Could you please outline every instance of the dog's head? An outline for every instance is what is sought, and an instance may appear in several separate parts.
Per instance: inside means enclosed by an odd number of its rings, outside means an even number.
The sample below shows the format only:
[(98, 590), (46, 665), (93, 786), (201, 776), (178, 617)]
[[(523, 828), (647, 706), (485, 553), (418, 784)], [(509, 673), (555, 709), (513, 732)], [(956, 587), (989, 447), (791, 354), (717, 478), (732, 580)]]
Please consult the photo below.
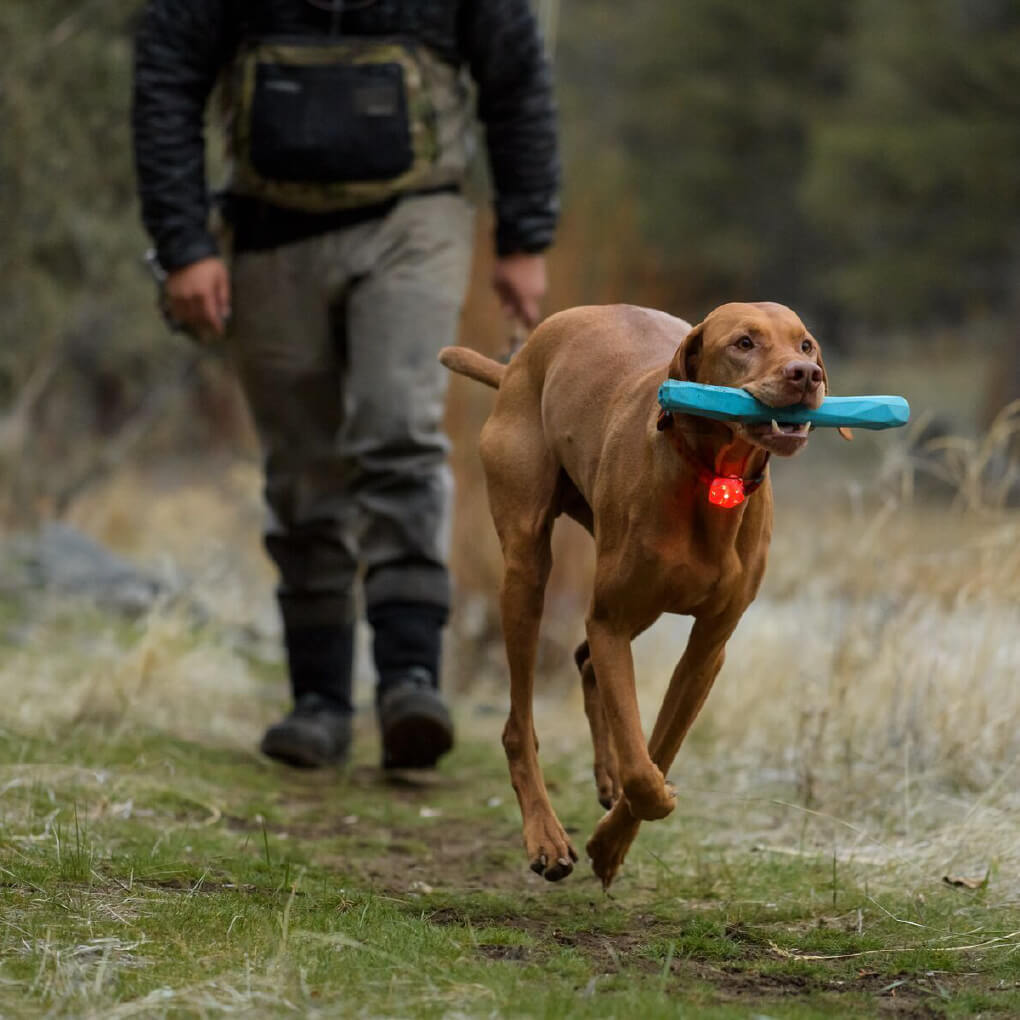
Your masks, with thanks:
[(792, 310), (777, 303), (729, 303), (716, 308), (684, 338), (671, 363), (670, 378), (743, 389), (762, 402), (778, 410), (773, 423), (761, 425), (727, 423), (737, 436), (778, 455), (791, 456), (803, 449), (808, 439), (809, 426), (782, 422), (781, 408), (802, 404), (817, 409), (826, 394), (827, 380), (819, 344)]

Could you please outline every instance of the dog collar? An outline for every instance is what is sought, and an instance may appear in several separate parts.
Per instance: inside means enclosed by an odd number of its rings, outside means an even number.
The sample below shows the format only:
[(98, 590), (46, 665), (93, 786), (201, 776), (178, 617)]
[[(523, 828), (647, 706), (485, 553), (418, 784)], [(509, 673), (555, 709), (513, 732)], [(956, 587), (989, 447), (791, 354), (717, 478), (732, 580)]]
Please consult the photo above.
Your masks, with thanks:
[[(753, 478), (745, 478), (739, 475), (720, 475), (703, 463), (690, 447), (682, 435), (678, 431), (674, 436), (678, 449), (696, 471), (699, 481), (707, 485), (708, 489), (707, 497), (709, 503), (727, 509), (738, 506), (764, 483), (766, 475), (765, 471), (771, 455), (766, 451), (765, 464), (761, 473)], [(672, 414), (668, 411), (662, 410), (657, 421), (657, 430), (662, 431), (671, 429), (674, 423)]]

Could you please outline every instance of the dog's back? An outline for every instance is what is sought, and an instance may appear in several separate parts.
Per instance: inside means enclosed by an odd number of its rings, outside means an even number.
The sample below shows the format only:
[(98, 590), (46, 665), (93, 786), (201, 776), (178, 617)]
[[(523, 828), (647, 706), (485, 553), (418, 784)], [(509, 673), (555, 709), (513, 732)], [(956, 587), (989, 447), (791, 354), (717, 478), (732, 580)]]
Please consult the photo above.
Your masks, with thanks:
[(537, 410), (548, 446), (590, 499), (593, 487), (588, 476), (602, 456), (604, 444), (622, 428), (633, 431), (635, 440), (644, 433), (643, 420), (654, 411), (657, 386), (665, 379), (672, 356), (690, 328), (688, 323), (664, 313), (629, 305), (583, 306), (552, 315), (537, 329), (505, 371), (492, 419), (510, 420), (526, 402)]

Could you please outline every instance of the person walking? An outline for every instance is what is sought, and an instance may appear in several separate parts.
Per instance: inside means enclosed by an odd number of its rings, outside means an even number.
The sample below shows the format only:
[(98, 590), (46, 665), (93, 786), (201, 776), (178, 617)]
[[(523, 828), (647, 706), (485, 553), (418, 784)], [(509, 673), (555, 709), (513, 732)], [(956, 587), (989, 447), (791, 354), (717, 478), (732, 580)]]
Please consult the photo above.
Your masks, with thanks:
[[(559, 165), (550, 66), (527, 0), (146, 0), (136, 38), (132, 125), (142, 217), (166, 275), (165, 298), (171, 317), (202, 339), (225, 338), (254, 418), (264, 455), (267, 551), (279, 570), (278, 598), (294, 708), (261, 740), (263, 753), (294, 766), (314, 767), (344, 761), (351, 743), (355, 584), (360, 580), (377, 675), (376, 702), (385, 768), (430, 768), (454, 743), (450, 710), (439, 690), (441, 639), (452, 595), (447, 567), (451, 486), (442, 423), (446, 381), (436, 353), (454, 340), (467, 284), (474, 227), (463, 187), (472, 157), (475, 120), (483, 129), (494, 195), (496, 257), (493, 283), (506, 313), (533, 327), (547, 283), (543, 253), (553, 240), (558, 211)], [(210, 95), (221, 83), (231, 164), (222, 209), (232, 237), (229, 261), (210, 228), (203, 126)]]

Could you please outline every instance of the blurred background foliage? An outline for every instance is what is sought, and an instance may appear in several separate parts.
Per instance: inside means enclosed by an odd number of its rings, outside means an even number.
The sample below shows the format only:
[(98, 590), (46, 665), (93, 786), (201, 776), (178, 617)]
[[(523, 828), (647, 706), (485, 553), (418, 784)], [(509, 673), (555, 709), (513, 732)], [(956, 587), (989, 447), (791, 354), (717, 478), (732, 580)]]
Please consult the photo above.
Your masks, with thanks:
[(871, 0), (787, 0), (773, 5), (738, 0), (688, 0), (674, 4), (624, 5), (608, 0), (592, 0), (574, 15), (569, 1), (564, 6), (559, 53), (575, 191), (589, 186), (588, 175), (601, 172), (605, 155), (614, 174), (611, 187), (640, 197), (642, 233), (702, 305), (741, 295), (769, 294), (845, 332), (855, 326), (917, 328), (1016, 313), (1020, 282), (1020, 5), (1013, 0), (927, 0), (903, 5)]
[[(585, 302), (622, 299), (658, 305), (693, 320), (722, 300), (767, 298), (792, 304), (828, 344), (847, 353), (923, 344), (935, 334), (974, 357), (974, 374), (993, 366), (985, 420), (1020, 391), (1020, 6), (1017, 0), (923, 0), (905, 5), (869, 0), (786, 0), (765, 6), (745, 0), (686, 0), (682, 3), (622, 4), (616, 0), (542, 0), (540, 13), (553, 26), (566, 158), (565, 221), (554, 259), (550, 309)], [(115, 457), (126, 433), (148, 450), (253, 449), (228, 373), (213, 359), (197, 360), (185, 342), (169, 338), (154, 311), (152, 289), (140, 262), (146, 240), (138, 223), (128, 128), (132, 31), (140, 0), (0, 2), (0, 122), (0, 468), (9, 482), (0, 514), (11, 520), (59, 514), (104, 458)], [(505, 331), (490, 300), (478, 293), (468, 311), (465, 341), (486, 350), (500, 347)], [(187, 390), (187, 414), (171, 413), (168, 394)], [(484, 292), (486, 245), (481, 243), (476, 291)]]

